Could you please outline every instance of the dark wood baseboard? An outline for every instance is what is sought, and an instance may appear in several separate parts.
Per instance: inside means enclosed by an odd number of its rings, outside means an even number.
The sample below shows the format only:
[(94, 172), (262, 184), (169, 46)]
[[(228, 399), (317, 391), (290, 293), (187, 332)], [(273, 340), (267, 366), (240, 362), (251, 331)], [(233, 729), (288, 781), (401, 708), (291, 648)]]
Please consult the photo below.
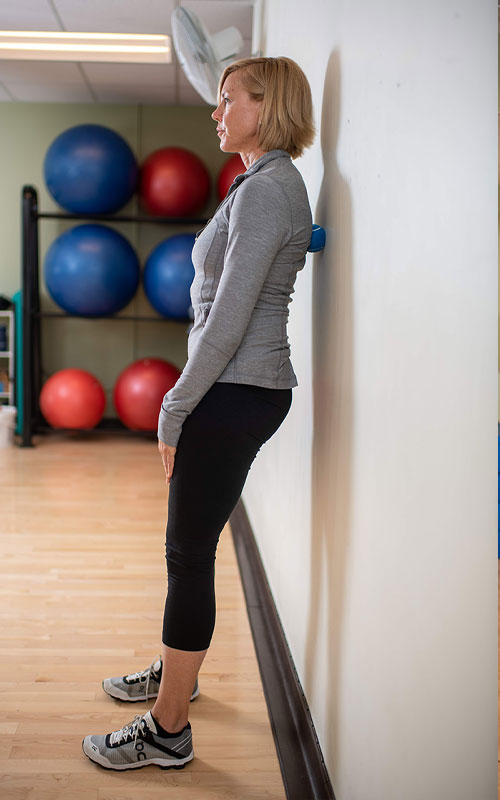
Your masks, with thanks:
[(288, 800), (336, 800), (324, 762), (310, 712), (286, 640), (276, 609), (254, 536), (241, 498), (230, 517), (230, 522), (247, 608), (272, 729), (286, 793)]

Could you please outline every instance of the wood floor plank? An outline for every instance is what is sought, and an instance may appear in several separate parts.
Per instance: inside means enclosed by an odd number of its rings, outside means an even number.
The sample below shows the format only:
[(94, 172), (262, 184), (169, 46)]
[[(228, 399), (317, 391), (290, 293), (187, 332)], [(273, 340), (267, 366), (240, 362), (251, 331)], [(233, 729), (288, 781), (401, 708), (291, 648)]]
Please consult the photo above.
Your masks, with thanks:
[(104, 695), (100, 685), (103, 677), (145, 668), (159, 651), (166, 578), (163, 547), (168, 494), (155, 444), (144, 439), (108, 436), (56, 434), (41, 438), (34, 449), (0, 449), (0, 781), (1, 800), (152, 800), (156, 798), (190, 800), (283, 800), (285, 796), (251, 636), (229, 528), (223, 531), (216, 561), (217, 623), (213, 642), (200, 676), (201, 696), (189, 707), (196, 758), (183, 770), (162, 771), (154, 767), (123, 773), (103, 770), (89, 761), (81, 751), (81, 739), (88, 733), (104, 733), (117, 728), (151, 706), (152, 702), (127, 706)]

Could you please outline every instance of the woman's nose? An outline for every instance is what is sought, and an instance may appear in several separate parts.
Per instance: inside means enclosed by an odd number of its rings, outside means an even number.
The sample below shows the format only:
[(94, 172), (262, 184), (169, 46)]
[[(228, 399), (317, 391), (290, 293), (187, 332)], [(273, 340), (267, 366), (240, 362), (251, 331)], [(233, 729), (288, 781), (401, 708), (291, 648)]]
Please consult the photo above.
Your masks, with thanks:
[(211, 115), (212, 119), (216, 120), (214, 121), (219, 121), (220, 119), (220, 113), (219, 113), (221, 106), (221, 104), (220, 103)]

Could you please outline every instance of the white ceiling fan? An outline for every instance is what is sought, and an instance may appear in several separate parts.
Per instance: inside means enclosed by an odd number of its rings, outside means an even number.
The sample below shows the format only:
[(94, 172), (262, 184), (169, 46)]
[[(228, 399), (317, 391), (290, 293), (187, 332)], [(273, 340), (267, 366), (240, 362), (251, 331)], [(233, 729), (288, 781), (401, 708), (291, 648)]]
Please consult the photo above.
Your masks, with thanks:
[(230, 63), (235, 60), (242, 47), (243, 39), (238, 29), (232, 26), (212, 35), (207, 30), (199, 18), (191, 11), (180, 6), (173, 13), (171, 18), (174, 47), (181, 66), (186, 76), (192, 85), (204, 100), (211, 105), (217, 105), (217, 90), (220, 77), (225, 67)]

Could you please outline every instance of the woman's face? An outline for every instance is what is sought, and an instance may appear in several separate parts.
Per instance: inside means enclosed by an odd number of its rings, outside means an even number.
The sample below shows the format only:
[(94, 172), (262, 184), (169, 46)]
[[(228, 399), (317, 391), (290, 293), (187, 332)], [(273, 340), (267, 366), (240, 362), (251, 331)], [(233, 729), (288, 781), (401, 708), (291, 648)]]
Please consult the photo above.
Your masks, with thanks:
[(212, 118), (218, 122), (217, 130), (220, 140), (220, 148), (223, 152), (236, 153), (250, 153), (259, 149), (258, 140), (259, 117), (261, 112), (262, 101), (257, 101), (253, 99), (242, 85), (238, 76), (238, 71), (229, 74), (224, 83), (221, 94), (221, 102), (212, 114)]

